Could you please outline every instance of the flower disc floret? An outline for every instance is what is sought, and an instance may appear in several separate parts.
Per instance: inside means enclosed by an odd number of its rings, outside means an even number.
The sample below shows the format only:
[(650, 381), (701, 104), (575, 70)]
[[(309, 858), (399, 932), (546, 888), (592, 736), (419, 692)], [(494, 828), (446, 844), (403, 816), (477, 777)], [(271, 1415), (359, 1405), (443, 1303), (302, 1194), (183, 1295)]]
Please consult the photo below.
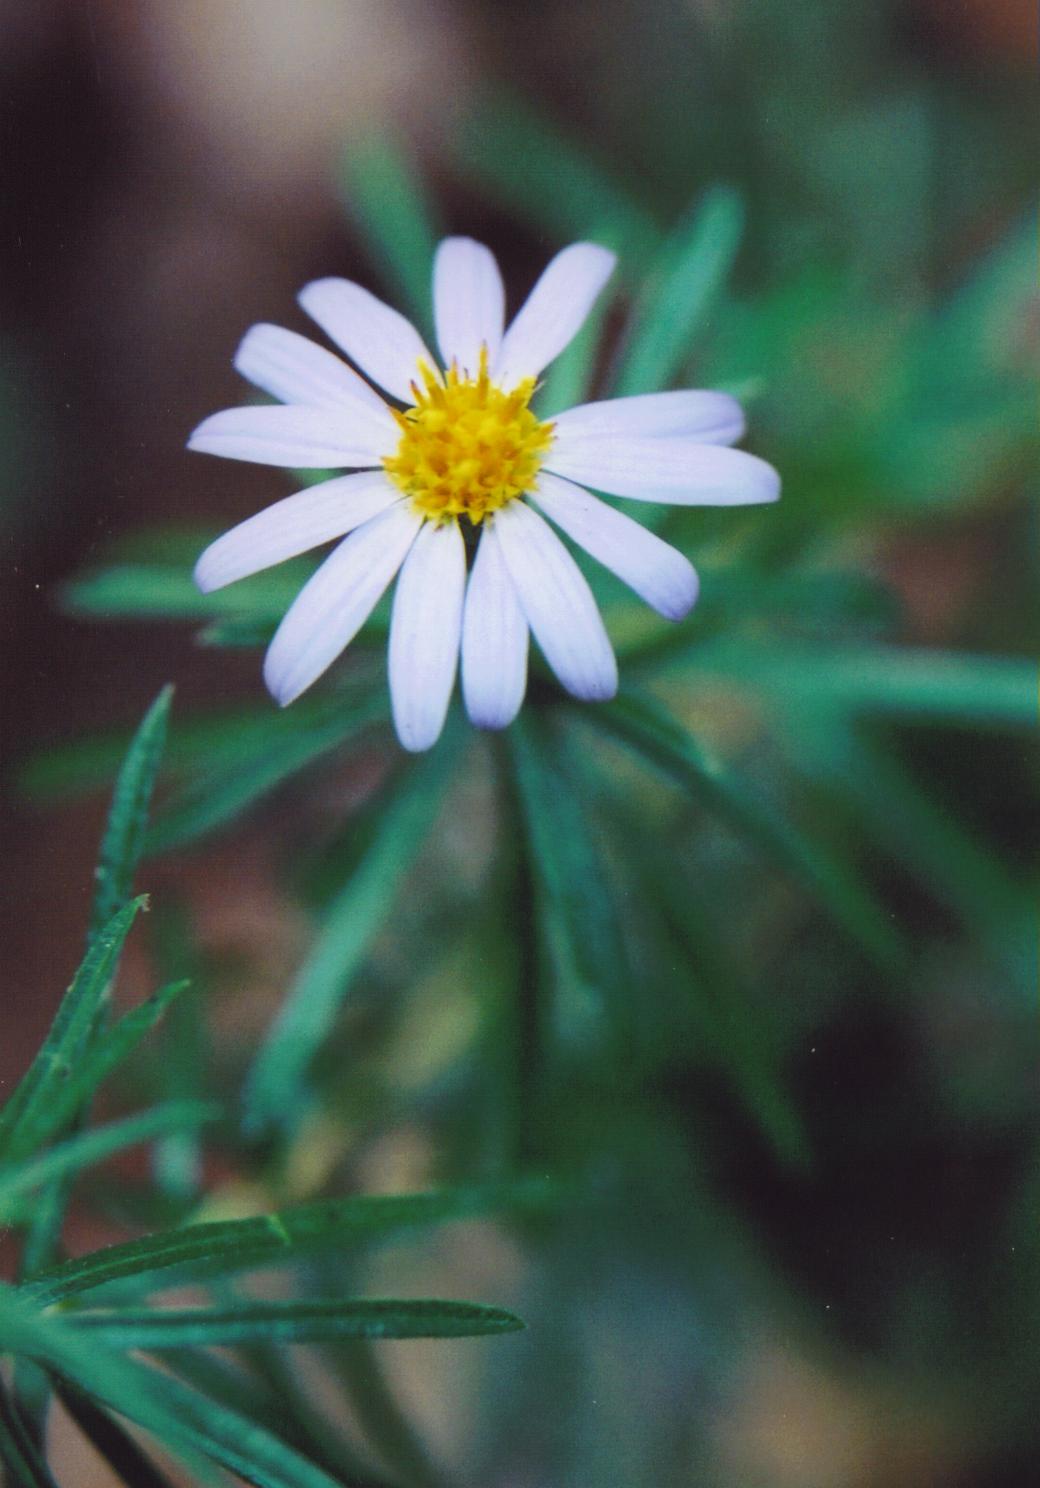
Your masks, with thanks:
[(382, 461), (389, 477), (408, 496), (419, 513), (434, 520), (465, 516), (476, 526), (489, 514), (531, 490), (553, 437), (553, 423), (540, 421), (528, 408), (537, 380), (529, 376), (507, 392), (490, 381), (486, 352), (482, 353), (477, 377), (463, 377), (454, 363), (440, 380), (427, 364), (419, 364), (420, 382), (412, 383), (415, 407), (393, 414), (402, 433), (396, 451)]

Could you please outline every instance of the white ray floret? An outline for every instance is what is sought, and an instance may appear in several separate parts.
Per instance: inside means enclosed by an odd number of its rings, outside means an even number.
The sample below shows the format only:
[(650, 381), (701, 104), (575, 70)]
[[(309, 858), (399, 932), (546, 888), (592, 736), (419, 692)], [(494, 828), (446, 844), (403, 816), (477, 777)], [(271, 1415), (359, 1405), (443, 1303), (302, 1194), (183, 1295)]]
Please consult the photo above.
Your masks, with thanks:
[[(491, 251), (469, 238), (448, 238), (437, 248), (432, 295), (439, 365), (411, 323), (359, 285), (340, 279), (317, 280), (301, 291), (300, 304), (356, 366), (295, 332), (264, 323), (251, 328), (239, 346), (234, 365), (248, 381), (282, 405), (230, 409), (202, 421), (188, 442), (194, 450), (276, 466), (350, 471), (277, 502), (224, 534), (199, 557), (194, 576), (206, 593), (326, 543), (341, 539), (288, 609), (264, 658), (264, 679), (279, 704), (288, 704), (315, 682), (347, 646), (396, 577), (389, 643), (389, 679), (395, 728), (406, 749), (426, 750), (442, 731), (460, 661), (463, 699), (470, 718), (479, 728), (504, 728), (516, 717), (526, 689), (529, 633), (565, 690), (588, 702), (609, 699), (617, 689), (616, 660), (591, 589), (554, 527), (614, 574), (666, 619), (681, 620), (696, 602), (698, 577), (684, 555), (585, 487), (616, 497), (681, 505), (737, 505), (774, 501), (780, 492), (777, 472), (755, 456), (728, 447), (744, 434), (744, 412), (729, 395), (688, 389), (587, 403), (545, 422), (529, 408), (541, 372), (572, 341), (612, 271), (614, 255), (596, 244), (578, 243), (555, 255), (508, 328), (501, 275)], [(391, 407), (372, 382), (403, 406)]]
[(489, 729), (502, 729), (513, 721), (520, 709), (526, 688), (529, 641), (529, 628), (502, 554), (495, 522), (488, 524), (479, 544), (466, 592), (461, 648), (463, 694), (468, 715), (476, 726)]

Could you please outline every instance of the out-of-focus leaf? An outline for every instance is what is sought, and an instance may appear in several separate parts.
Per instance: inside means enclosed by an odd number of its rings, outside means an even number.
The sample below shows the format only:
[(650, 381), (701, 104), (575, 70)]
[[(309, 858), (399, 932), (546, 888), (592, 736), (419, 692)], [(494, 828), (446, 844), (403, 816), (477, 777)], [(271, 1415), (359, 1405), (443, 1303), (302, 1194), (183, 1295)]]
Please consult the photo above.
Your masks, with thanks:
[(120, 1425), (117, 1420), (95, 1404), (85, 1392), (57, 1378), (55, 1391), (63, 1406), (84, 1436), (129, 1488), (173, 1488), (171, 1480), (158, 1469), (129, 1432)]
[(9, 1399), (6, 1391), (0, 1385), (0, 1462), (4, 1470), (4, 1481), (8, 1488), (58, 1488), (39, 1449)]
[(884, 714), (913, 718), (943, 718), (981, 726), (1035, 728), (1037, 716), (1037, 665), (1024, 657), (973, 655), (882, 646), (867, 648), (808, 647), (795, 641), (781, 649), (767, 641), (753, 645), (722, 643), (690, 654), (693, 665), (747, 681), (788, 701), (797, 696), (809, 703), (848, 714)]
[(365, 1437), (394, 1475), (395, 1480), (412, 1484), (416, 1488), (445, 1488), (443, 1477), (431, 1460), (424, 1441), (401, 1406), (372, 1345), (360, 1340), (346, 1348), (323, 1350), (323, 1359), (344, 1388), (352, 1416), (356, 1417)]
[(571, 986), (606, 1013), (609, 1031), (619, 1042), (626, 1037), (628, 986), (626, 949), (619, 930), (620, 917), (601, 857), (589, 831), (585, 802), (558, 746), (554, 748), (542, 720), (529, 716), (514, 723), (506, 737), (522, 824), (539, 893), (539, 915), (562, 986)]
[(531, 1181), (412, 1195), (360, 1197), (327, 1200), (241, 1220), (206, 1222), (108, 1247), (60, 1264), (22, 1283), (21, 1292), (40, 1306), (122, 1279), (143, 1277), (147, 1290), (192, 1279), (293, 1262), (309, 1252), (369, 1244), (416, 1228), (499, 1212), (545, 1208), (553, 1190), (544, 1182)]
[(118, 565), (86, 573), (66, 584), (59, 594), (63, 609), (74, 616), (98, 619), (208, 620), (227, 618), (256, 621), (279, 621), (314, 568), (314, 562), (300, 558), (205, 595), (195, 587), (189, 567), (156, 562)]
[(455, 142), (455, 160), (466, 177), (524, 218), (561, 241), (601, 234), (608, 226), (621, 257), (621, 272), (633, 275), (660, 241), (660, 233), (651, 216), (597, 163), (519, 100), (496, 97), (471, 110), (464, 118)]
[(538, 417), (546, 418), (588, 400), (591, 394), (597, 359), (608, 301), (604, 295), (596, 303), (578, 333), (546, 371), (542, 386), (538, 393)]
[(106, 1348), (57, 1318), (41, 1316), (26, 1306), (23, 1299), (7, 1290), (0, 1298), (0, 1349), (34, 1358), (100, 1402), (144, 1427), (199, 1475), (201, 1457), (208, 1457), (260, 1488), (340, 1488), (336, 1481), (269, 1431), (196, 1393), (168, 1374), (161, 1375)]
[(694, 340), (728, 275), (740, 241), (745, 211), (740, 196), (728, 187), (715, 187), (698, 201), (686, 220), (670, 235), (651, 265), (634, 312), (634, 326), (624, 359), (618, 386), (619, 395), (639, 394), (667, 388), (690, 361)]
[(842, 718), (821, 710), (814, 714), (803, 708), (786, 722), (789, 756), (797, 768), (835, 785), (854, 802), (869, 834), (899, 861), (907, 865), (940, 902), (947, 904), (988, 946), (997, 963), (1006, 968), (1013, 986), (1032, 999), (1035, 989), (1032, 897), (1021, 889), (996, 858), (983, 851), (954, 818), (934, 802), (891, 753), (858, 736)]
[(75, 1069), (105, 1001), (124, 944), (137, 913), (147, 902), (143, 896), (124, 906), (92, 940), (83, 961), (61, 1003), (46, 1039), (0, 1115), (0, 1159), (11, 1159), (32, 1151), (38, 1143), (37, 1124), (40, 1120), (48, 1131), (49, 1110)]
[(90, 925), (91, 936), (101, 930), (131, 894), (134, 874), (142, 853), (150, 805), (165, 745), (173, 688), (168, 686), (163, 689), (138, 728), (117, 777), (99, 855)]
[(18, 1201), (43, 1184), (67, 1178), (129, 1146), (150, 1140), (165, 1133), (216, 1119), (220, 1112), (215, 1106), (196, 1102), (176, 1102), (164, 1105), (135, 1116), (73, 1136), (43, 1154), (16, 1164), (9, 1162), (0, 1167), (0, 1214), (12, 1215)]
[[(334, 695), (300, 699), (291, 709), (277, 710), (266, 698), (257, 712), (236, 711), (186, 720), (172, 727), (166, 752), (166, 771), (173, 776), (215, 774), (231, 770), (242, 757), (260, 757), (267, 748), (279, 749), (283, 741), (326, 728), (333, 720), (360, 703), (370, 689), (361, 683), (348, 685)], [(51, 747), (31, 757), (21, 771), (18, 786), (31, 798), (54, 800), (92, 790), (110, 780), (128, 744), (125, 736), (106, 735)]]
[(883, 910), (877, 905), (851, 868), (836, 858), (832, 850), (821, 842), (805, 838), (717, 762), (708, 758), (676, 721), (650, 699), (624, 693), (613, 702), (588, 711), (590, 720), (623, 741), (682, 785), (751, 844), (807, 886), (842, 928), (889, 969), (903, 959), (902, 947)]
[(243, 1303), (232, 1308), (144, 1309), (70, 1314), (70, 1323), (100, 1337), (106, 1344), (115, 1348), (151, 1351), (201, 1346), (228, 1346), (257, 1340), (284, 1343), (299, 1343), (344, 1338), (437, 1338), (483, 1336), (522, 1329), (521, 1319), (502, 1309), (466, 1302), (432, 1300), (354, 1299), (342, 1301), (305, 1300), (281, 1303)]
[(261, 742), (259, 748), (251, 752), (244, 749), (237, 760), (223, 770), (195, 781), (170, 801), (166, 810), (157, 818), (148, 837), (147, 849), (152, 855), (186, 845), (237, 818), (284, 781), (366, 729), (385, 714), (384, 698), (373, 693), (348, 705), (345, 699), (336, 713), (321, 724)]
[(631, 805), (612, 791), (603, 808), (613, 819), (622, 850), (636, 859), (638, 891), (653, 919), (666, 923), (676, 950), (687, 959), (673, 968), (672, 979), (680, 990), (682, 1008), (650, 1009), (657, 1035), (671, 1042), (693, 1016), (697, 1034), (692, 1056), (720, 1069), (781, 1161), (795, 1170), (808, 1173), (812, 1166), (812, 1149), (805, 1124), (783, 1077), (782, 1054), (772, 1021), (753, 1000), (752, 990), (719, 930), (714, 904), (698, 890), (691, 874), (656, 842), (648, 840), (646, 828)]
[(410, 162), (415, 153), (383, 132), (362, 142), (351, 144), (344, 156), (341, 175), (341, 192), (345, 207), (366, 238), (373, 263), (379, 266), (391, 283), (395, 299), (400, 298), (427, 335), (432, 325), (432, 303), (431, 282), (433, 257), (439, 233), (433, 218), (433, 209)]
[(322, 929), (256, 1059), (248, 1079), (244, 1097), (247, 1123), (255, 1130), (292, 1125), (303, 1112), (307, 1069), (332, 1025), (352, 981), (390, 909), (403, 878), (431, 826), (457, 759), (457, 735), (450, 728), (437, 746), (392, 783), (384, 795), (378, 819), (374, 822), (369, 846), (325, 916)]
[(123, 1016), (109, 1029), (100, 1031), (91, 1046), (67, 1073), (63, 1083), (51, 1094), (46, 1104), (39, 1108), (33, 1122), (32, 1145), (37, 1147), (68, 1126), (107, 1078), (124, 1062), (162, 1017), (170, 1003), (187, 988), (188, 982), (182, 981), (164, 986), (146, 1001)]

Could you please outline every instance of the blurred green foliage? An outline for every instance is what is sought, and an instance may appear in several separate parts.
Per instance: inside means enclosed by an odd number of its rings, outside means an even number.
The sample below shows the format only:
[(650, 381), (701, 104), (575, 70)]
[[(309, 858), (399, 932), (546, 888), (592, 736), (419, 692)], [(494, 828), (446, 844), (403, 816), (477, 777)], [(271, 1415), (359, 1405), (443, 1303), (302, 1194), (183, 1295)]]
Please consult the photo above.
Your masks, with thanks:
[[(574, 705), (537, 663), (523, 719), (491, 742), (455, 720), (428, 758), (405, 762), (390, 739), (382, 663), (387, 617), (379, 613), (315, 695), (278, 714), (257, 689), (255, 705), (174, 721), (147, 853), (193, 850), (247, 818), (265, 822), (283, 858), (285, 891), (310, 919), (311, 948), (259, 1048), (226, 1047), (209, 1035), (204, 1006), (226, 988), (219, 968), (199, 966), (188, 1077), (141, 1070), (151, 1126), (73, 1127), (73, 1116), (161, 1013), (182, 1017), (191, 925), (161, 958), (164, 992), (112, 1025), (99, 1015), (133, 909), (130, 880), (154, 755), (138, 740), (106, 843), (100, 930), (44, 1050), (4, 1114), (0, 1203), (61, 1175), (135, 1133), (167, 1154), (213, 1152), (279, 1200), (309, 1185), (314, 1148), (331, 1145), (306, 1206), (270, 1218), (184, 1224), (203, 1195), (197, 1160), (171, 1185), (121, 1185), (110, 1211), (150, 1235), (75, 1261), (51, 1254), (63, 1200), (33, 1219), (32, 1275), (0, 1303), (0, 1347), (42, 1362), (75, 1417), (133, 1484), (150, 1482), (129, 1439), (105, 1437), (114, 1408), (184, 1455), (203, 1454), (260, 1484), (445, 1481), (362, 1345), (330, 1364), (383, 1469), (314, 1406), (278, 1348), (284, 1340), (511, 1327), (501, 1309), (439, 1312), (328, 1295), (328, 1257), (296, 1255), (348, 1243), (359, 1278), (380, 1274), (374, 1242), (411, 1226), (506, 1208), (523, 1261), (512, 1297), (530, 1329), (480, 1371), (480, 1426), (456, 1466), (461, 1482), (758, 1483), (720, 1457), (716, 1425), (768, 1344), (937, 1421), (983, 1484), (1016, 1484), (1037, 1447), (1030, 1380), (1040, 1282), (1036, 1218), (1035, 669), (1029, 650), (1036, 406), (1025, 372), (1036, 331), (1033, 249), (1013, 87), (998, 100), (892, 53), (892, 6), (760, 4), (726, 8), (700, 52), (692, 7), (662, 6), (659, 29), (619, 8), (621, 34), (589, 41), (611, 155), (503, 88), (466, 104), (437, 166), (445, 188), (494, 205), (493, 229), (539, 245), (592, 236), (621, 254), (615, 297), (546, 376), (541, 408), (668, 385), (729, 387), (749, 402), (752, 444), (783, 472), (786, 493), (776, 509), (645, 513), (699, 567), (703, 597), (690, 620), (672, 630), (587, 564), (621, 660), (622, 695), (608, 707)], [(208, 597), (193, 590), (189, 563), (208, 536), (188, 529), (138, 537), (66, 584), (61, 602), (81, 619), (196, 623), (218, 675), (224, 649), (263, 645), (313, 563), (302, 559)], [(434, 198), (405, 143), (377, 137), (346, 152), (340, 174), (347, 212), (389, 294), (426, 322)], [(418, 1125), (438, 1194), (391, 1200), (341, 1198), (360, 1154)], [(111, 778), (125, 739), (66, 743), (27, 762), (24, 788), (56, 803)], [(0, 1446), (16, 1482), (48, 1482), (30, 1412), (2, 1401)], [(294, 1264), (298, 1302), (218, 1293), (216, 1283), (277, 1256)], [(317, 789), (352, 769), (371, 784), (305, 845), (294, 822)], [(141, 1310), (163, 1268), (214, 1281), (205, 1314)], [(40, 1312), (103, 1285), (104, 1311)], [(950, 553), (967, 539), (983, 551), (958, 589)], [(172, 1348), (162, 1379), (123, 1350)], [(213, 1090), (223, 1093), (216, 1127), (173, 1130), (205, 1116)], [(620, 66), (627, 25), (643, 47), (639, 67)], [(241, 1347), (228, 1368), (202, 1350), (231, 1340)], [(549, 1193), (517, 1182), (531, 1171), (554, 1175)], [(284, 1435), (272, 1439), (270, 1403), (283, 1401)], [(80, 1071), (53, 1105), (56, 1069)]]

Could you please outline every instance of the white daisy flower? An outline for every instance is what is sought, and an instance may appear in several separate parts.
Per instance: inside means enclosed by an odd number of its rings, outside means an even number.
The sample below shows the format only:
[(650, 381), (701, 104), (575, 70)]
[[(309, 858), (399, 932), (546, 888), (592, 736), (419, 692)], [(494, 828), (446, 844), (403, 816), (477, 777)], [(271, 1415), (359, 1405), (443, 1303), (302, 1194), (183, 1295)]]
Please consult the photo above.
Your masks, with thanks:
[(525, 693), (529, 631), (565, 690), (582, 700), (610, 699), (618, 687), (615, 657), (589, 586), (553, 527), (558, 528), (669, 620), (684, 618), (697, 599), (698, 579), (686, 557), (585, 487), (616, 497), (673, 504), (738, 505), (776, 500), (780, 480), (771, 465), (729, 447), (744, 431), (743, 413), (734, 398), (716, 392), (676, 391), (588, 403), (543, 421), (530, 408), (539, 375), (577, 333), (614, 268), (614, 255), (591, 242), (572, 245), (553, 258), (507, 329), (502, 279), (491, 251), (466, 237), (442, 241), (434, 263), (433, 293), (439, 364), (408, 320), (359, 285), (334, 277), (310, 283), (299, 296), (302, 307), (366, 377), (302, 335), (269, 324), (254, 325), (239, 347), (234, 364), (244, 377), (285, 406), (248, 406), (214, 414), (194, 430), (189, 448), (236, 459), (292, 468), (344, 468), (352, 471), (285, 498), (229, 531), (205, 550), (195, 568), (196, 583), (207, 593), (334, 539), (342, 539), (292, 603), (272, 641), (263, 664), (266, 683), (280, 705), (291, 703), (325, 671), (354, 637), (396, 575), (389, 639), (389, 681), (395, 727), (406, 750), (426, 750), (441, 733), (461, 655), (462, 690), (469, 718), (480, 728), (503, 728), (516, 716)]

